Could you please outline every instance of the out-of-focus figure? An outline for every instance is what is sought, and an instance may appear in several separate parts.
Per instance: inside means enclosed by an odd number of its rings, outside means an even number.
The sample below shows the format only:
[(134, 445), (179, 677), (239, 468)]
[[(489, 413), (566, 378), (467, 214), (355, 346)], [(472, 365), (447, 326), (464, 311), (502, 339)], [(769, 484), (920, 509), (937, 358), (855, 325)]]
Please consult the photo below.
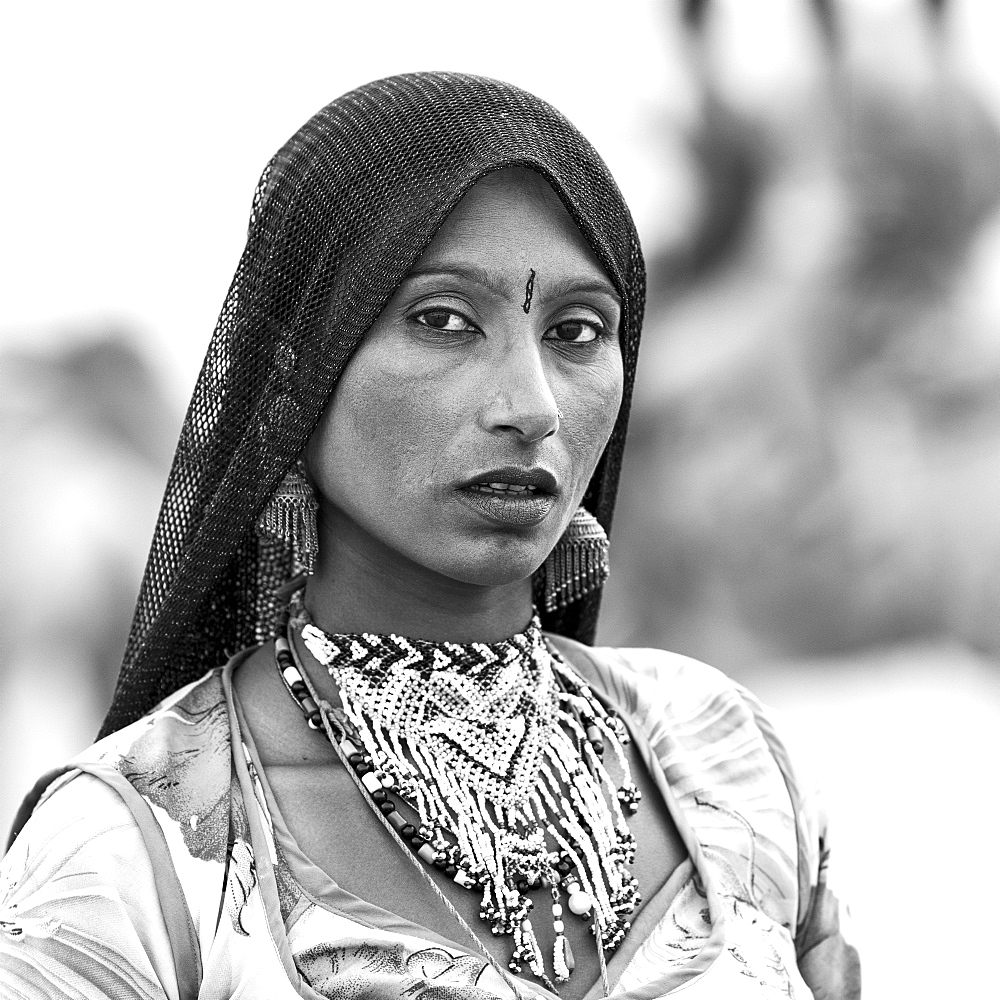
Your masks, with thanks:
[[(1000, 928), (993, 906), (1000, 882), (993, 874), (940, 886), (934, 871), (960, 842), (980, 845), (1000, 820), (994, 768), (1000, 749), (1000, 314), (994, 287), (1000, 274), (1000, 133), (995, 112), (956, 73), (949, 5), (942, 3), (691, 3), (685, 5), (694, 70), (704, 94), (689, 140), (703, 211), (687, 242), (668, 248), (651, 267), (651, 298), (602, 625), (606, 640), (675, 648), (721, 666), (786, 711), (817, 762), (853, 873), (852, 898), (866, 948), (865, 995), (921, 997), (973, 993), (987, 982), (982, 961)], [(943, 962), (930, 913), (958, 913), (967, 961)], [(746, 30), (780, 6), (783, 32)], [(750, 37), (767, 38), (766, 50), (745, 51)]]
[(0, 465), (0, 561), (4, 581), (0, 593), (0, 633), (4, 638), (0, 674), (0, 816), (6, 829), (21, 798), (45, 768), (58, 765), (92, 742), (108, 705), (122, 654), (179, 416), (166, 400), (157, 378), (128, 335), (112, 330), (74, 336), (71, 345), (52, 352), (7, 352), (0, 360)]
[(726, 40), (713, 38), (710, 17), (695, 37), (705, 89), (703, 117), (693, 145), (704, 189), (702, 225), (688, 245), (664, 255), (651, 270), (651, 320), (626, 473), (636, 485), (617, 519), (625, 573), (609, 591), (605, 631), (653, 645), (671, 641), (693, 655), (738, 671), (765, 658), (836, 653), (860, 645), (947, 633), (994, 657), (1000, 654), (1000, 314), (984, 315), (975, 277), (1000, 265), (1000, 129), (978, 100), (948, 74), (935, 21), (917, 29), (898, 18), (884, 31), (912, 30), (912, 50), (886, 57), (887, 40), (853, 39), (847, 16), (824, 36), (814, 24), (815, 61), (809, 79), (760, 106), (744, 107), (713, 74), (713, 55)]

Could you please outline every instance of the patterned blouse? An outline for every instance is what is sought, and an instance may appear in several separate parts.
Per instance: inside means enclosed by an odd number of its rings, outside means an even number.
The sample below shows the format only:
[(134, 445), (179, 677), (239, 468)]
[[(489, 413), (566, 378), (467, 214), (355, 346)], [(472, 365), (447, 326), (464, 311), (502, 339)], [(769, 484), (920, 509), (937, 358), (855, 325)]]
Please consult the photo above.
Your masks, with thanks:
[[(233, 694), (232, 673), (246, 653), (173, 695), (149, 715), (85, 750), (49, 788), (0, 866), (0, 998), (50, 998), (295, 998), (334, 1000), (480, 1000), (515, 996), (509, 982), (469, 949), (348, 893), (300, 853), (274, 802)], [(860, 996), (860, 966), (830, 881), (830, 856), (825, 821), (811, 792), (800, 784), (767, 714), (751, 694), (709, 666), (659, 650), (592, 649), (555, 636), (547, 638), (626, 719), (688, 852), (687, 858), (643, 909), (631, 934), (645, 934), (640, 943), (609, 960), (611, 995), (622, 1000), (648, 1000), (680, 993), (688, 1000), (786, 997), (847, 1000)], [(517, 979), (520, 994), (555, 1000), (540, 984)], [(586, 1000), (604, 993), (598, 981)]]

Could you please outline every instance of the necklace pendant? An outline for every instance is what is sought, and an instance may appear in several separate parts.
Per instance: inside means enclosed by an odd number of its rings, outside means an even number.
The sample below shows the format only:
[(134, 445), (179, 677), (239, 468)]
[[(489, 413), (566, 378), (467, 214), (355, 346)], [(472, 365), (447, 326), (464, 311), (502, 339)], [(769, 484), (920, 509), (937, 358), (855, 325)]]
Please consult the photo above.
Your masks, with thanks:
[(569, 941), (561, 932), (556, 938), (553, 951), (553, 968), (557, 982), (565, 982), (569, 980), (571, 973), (575, 968), (575, 959)]

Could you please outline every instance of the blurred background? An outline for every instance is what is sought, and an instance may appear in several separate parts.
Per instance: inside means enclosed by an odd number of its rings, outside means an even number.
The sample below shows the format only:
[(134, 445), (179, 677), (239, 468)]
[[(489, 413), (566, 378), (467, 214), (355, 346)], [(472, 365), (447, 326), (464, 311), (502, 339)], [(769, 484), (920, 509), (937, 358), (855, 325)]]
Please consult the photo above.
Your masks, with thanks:
[(610, 3), (389, 3), (365, 5), (176, 2), (168, 7), (95, 1), (21, 4), (6, 12), (0, 52), (3, 211), (0, 313), (0, 829), (37, 776), (91, 743), (109, 700), (182, 412), (239, 254), (256, 177), (271, 154), (314, 110), (355, 85), (386, 74), (435, 67), (504, 77), (550, 100), (573, 120), (605, 156), (635, 214), (650, 268), (649, 304), (600, 642), (668, 647), (722, 667), (783, 712), (786, 732), (819, 778), (834, 816), (842, 893), (851, 899), (869, 998), (983, 995), (995, 978), (989, 958), (999, 934), (1000, 867), (989, 853), (1000, 819), (996, 773), (1000, 747), (1000, 8), (991, 0), (735, 0)]

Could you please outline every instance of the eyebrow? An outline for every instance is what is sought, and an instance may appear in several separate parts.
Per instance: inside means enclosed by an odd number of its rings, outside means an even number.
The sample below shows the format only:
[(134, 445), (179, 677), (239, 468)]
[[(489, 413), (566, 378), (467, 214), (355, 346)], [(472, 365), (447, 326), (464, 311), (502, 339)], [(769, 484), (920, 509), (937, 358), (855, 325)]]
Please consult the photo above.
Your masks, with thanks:
[[(498, 295), (510, 296), (519, 294), (520, 290), (515, 288), (486, 269), (475, 265), (455, 264), (442, 267), (414, 267), (403, 280), (407, 281), (415, 278), (432, 277), (456, 277), (475, 283)], [(570, 277), (551, 282), (546, 280), (542, 274), (536, 277), (544, 297), (557, 298), (574, 293), (593, 293), (605, 295), (621, 307), (621, 299), (610, 281), (597, 278), (578, 279)]]
[(403, 281), (425, 277), (457, 277), (477, 284), (498, 295), (504, 295), (511, 294), (512, 290), (507, 283), (499, 279), (486, 269), (475, 265), (456, 264), (443, 267), (415, 267), (409, 271)]

